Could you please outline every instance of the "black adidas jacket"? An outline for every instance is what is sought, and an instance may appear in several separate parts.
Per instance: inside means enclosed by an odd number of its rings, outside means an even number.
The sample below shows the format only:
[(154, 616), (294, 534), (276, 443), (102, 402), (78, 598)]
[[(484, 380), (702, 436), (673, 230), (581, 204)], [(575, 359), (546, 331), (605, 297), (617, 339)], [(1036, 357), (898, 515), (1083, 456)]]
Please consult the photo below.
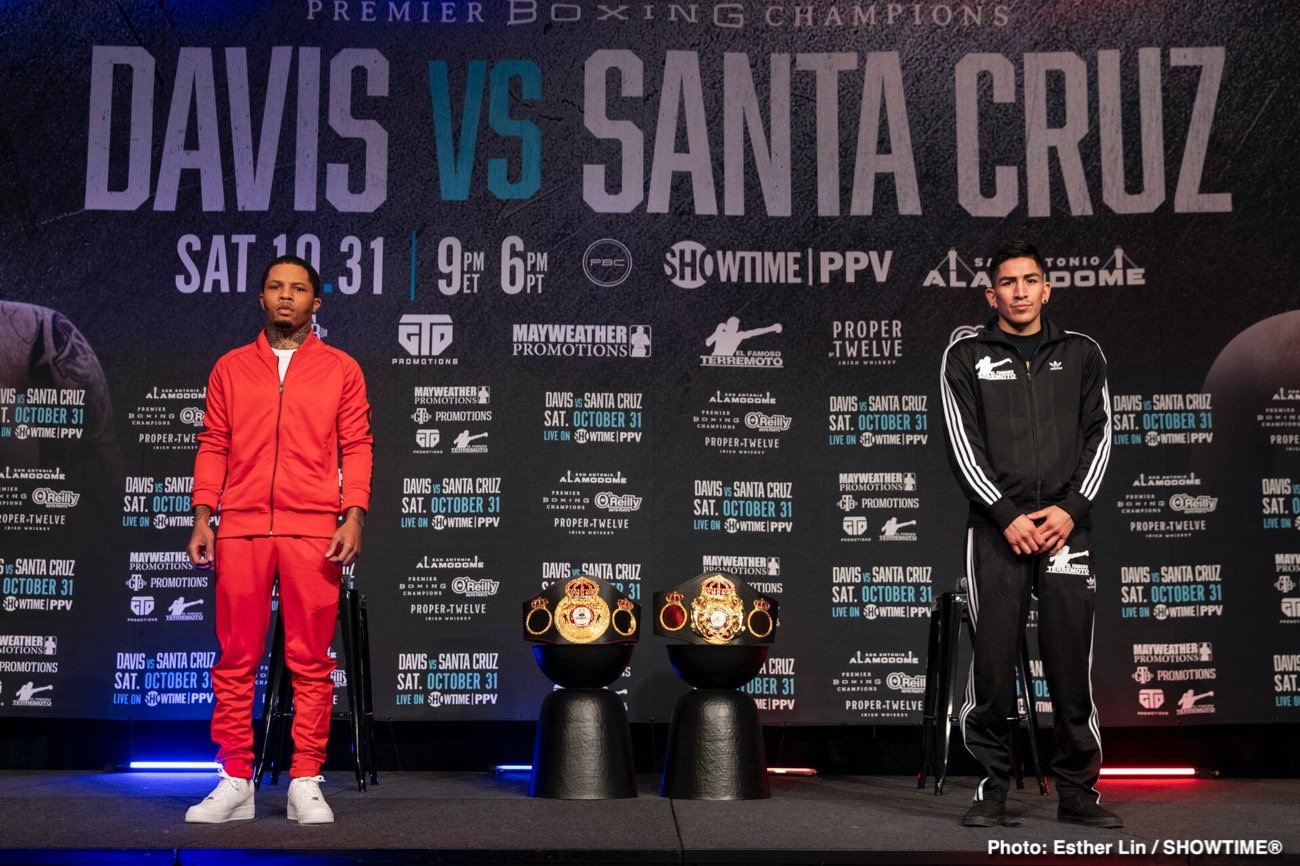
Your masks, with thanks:
[(943, 354), (941, 385), (949, 460), (961, 488), (971, 502), (970, 523), (992, 523), (1004, 530), (1018, 515), (1054, 504), (1068, 512), (1077, 524), (1085, 527), (1107, 466), (1111, 443), (1111, 416), (1104, 355), (1095, 341), (1083, 334), (1062, 330), (1045, 319), (1043, 340), (1027, 366), (993, 320), (974, 335), (955, 340)]

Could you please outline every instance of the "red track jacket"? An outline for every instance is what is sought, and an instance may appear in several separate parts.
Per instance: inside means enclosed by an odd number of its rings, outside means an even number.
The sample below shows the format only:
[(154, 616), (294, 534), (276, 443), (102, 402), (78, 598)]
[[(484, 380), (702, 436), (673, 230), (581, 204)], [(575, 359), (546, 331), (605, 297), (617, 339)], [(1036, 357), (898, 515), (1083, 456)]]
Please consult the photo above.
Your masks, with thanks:
[(278, 378), (278, 361), (263, 332), (255, 342), (228, 352), (217, 361), (209, 379), (206, 413), (195, 464), (192, 504), (221, 510), (218, 537), (268, 535), (332, 537), (340, 515), (354, 505), (368, 510), (372, 464), (370, 413), (363, 376), (356, 360), (310, 335), (294, 354), (282, 386)]

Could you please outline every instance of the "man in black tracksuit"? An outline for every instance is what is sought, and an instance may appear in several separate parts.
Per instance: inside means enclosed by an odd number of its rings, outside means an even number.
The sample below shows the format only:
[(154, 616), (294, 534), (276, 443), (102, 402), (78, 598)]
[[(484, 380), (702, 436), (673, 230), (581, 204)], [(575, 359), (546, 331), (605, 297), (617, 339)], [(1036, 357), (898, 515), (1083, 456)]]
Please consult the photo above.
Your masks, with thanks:
[(1017, 240), (1002, 247), (991, 261), (992, 286), (985, 295), (997, 317), (974, 335), (955, 340), (944, 354), (941, 384), (950, 464), (970, 504), (966, 560), (974, 654), (966, 698), (959, 718), (967, 747), (986, 772), (962, 824), (981, 827), (1006, 823), (1005, 800), (1010, 772), (1008, 718), (1016, 716), (1015, 672), (1032, 592), (1039, 603), (1039, 643), (1055, 720), (1057, 752), (1051, 766), (1059, 797), (1058, 820), (1102, 827), (1121, 827), (1122, 820), (1099, 805), (1096, 787), (1101, 762), (1100, 731), (1090, 683), (1096, 580), (1088, 515), (1102, 481), (1110, 452), (1111, 422), (1104, 353), (1090, 337), (1062, 330), (1041, 316), (1050, 296), (1043, 259), (1032, 245)]

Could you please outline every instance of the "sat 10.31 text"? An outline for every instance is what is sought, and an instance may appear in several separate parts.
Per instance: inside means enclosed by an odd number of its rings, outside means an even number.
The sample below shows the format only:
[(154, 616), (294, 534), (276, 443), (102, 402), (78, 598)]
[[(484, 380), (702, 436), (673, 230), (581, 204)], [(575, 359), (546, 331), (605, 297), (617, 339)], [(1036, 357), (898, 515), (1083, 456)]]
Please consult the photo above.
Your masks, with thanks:
[(272, 238), (270, 249), (260, 248), (255, 234), (212, 235), (206, 240), (192, 233), (178, 238), (176, 249), (181, 269), (175, 276), (175, 288), (183, 294), (204, 293), (242, 294), (261, 291), (255, 283), (267, 261), (291, 253), (309, 262), (320, 272), (325, 292), (352, 295), (363, 291), (376, 295), (382, 294), (384, 271), (384, 237), (366, 240), (354, 235), (347, 235), (327, 251), (326, 260), (322, 267), (322, 249), (327, 246), (314, 234), (302, 234), (292, 244), (285, 233)]

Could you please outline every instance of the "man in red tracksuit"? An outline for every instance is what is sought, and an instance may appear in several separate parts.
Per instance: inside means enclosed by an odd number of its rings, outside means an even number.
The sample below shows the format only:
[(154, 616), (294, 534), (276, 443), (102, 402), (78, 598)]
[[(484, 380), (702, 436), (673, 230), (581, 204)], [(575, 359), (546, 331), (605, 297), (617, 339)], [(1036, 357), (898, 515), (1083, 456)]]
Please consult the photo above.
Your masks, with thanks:
[[(211, 672), (215, 702), (211, 728), (223, 779), (208, 797), (186, 812), (187, 823), (217, 823), (254, 817), (252, 705), (256, 672), (264, 651), (273, 586), (279, 578), (280, 609), (285, 628), (285, 656), (295, 692), (294, 750), (287, 816), (301, 823), (327, 823), (335, 820), (319, 789), (332, 703), (334, 662), (327, 653), (335, 630), (341, 570), (360, 554), (362, 528), (369, 501), (372, 460), (369, 405), (361, 369), (350, 356), (321, 342), (311, 331), (311, 318), (321, 305), (321, 278), (310, 264), (296, 256), (282, 256), (266, 267), (260, 301), (268, 322), (255, 341), (221, 356), (210, 375), (203, 433), (199, 434), (192, 497), (196, 522), (186, 551), (194, 566), (216, 568), (216, 630), (222, 652)], [(216, 538), (208, 519), (219, 510)]]

